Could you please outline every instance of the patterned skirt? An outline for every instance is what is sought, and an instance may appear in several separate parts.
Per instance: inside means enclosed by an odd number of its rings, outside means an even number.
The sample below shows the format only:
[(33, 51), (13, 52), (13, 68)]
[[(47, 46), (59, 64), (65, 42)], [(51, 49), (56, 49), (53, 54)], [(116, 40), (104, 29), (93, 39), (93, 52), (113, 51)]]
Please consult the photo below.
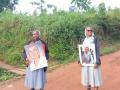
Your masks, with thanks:
[(29, 66), (26, 70), (25, 82), (25, 86), (31, 89), (31, 88), (38, 89), (44, 89), (44, 86), (46, 82), (46, 71), (45, 73), (43, 68), (35, 70), (36, 71), (31, 71)]
[(82, 67), (81, 76), (81, 81), (82, 85), (86, 86), (90, 85), (92, 87), (100, 87), (102, 84), (102, 80), (101, 69), (100, 65), (96, 70), (94, 67), (87, 66), (83, 66), (85, 67)]

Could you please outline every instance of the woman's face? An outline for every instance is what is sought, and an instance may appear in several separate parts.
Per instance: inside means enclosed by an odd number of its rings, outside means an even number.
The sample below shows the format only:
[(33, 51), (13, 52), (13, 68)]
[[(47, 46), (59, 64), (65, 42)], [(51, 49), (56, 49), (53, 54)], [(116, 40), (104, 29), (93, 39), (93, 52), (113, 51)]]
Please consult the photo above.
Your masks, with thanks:
[(35, 32), (34, 34), (33, 32), (33, 40), (35, 40), (39, 39), (39, 32)]
[(86, 36), (88, 37), (92, 36), (93, 31), (91, 27), (87, 27), (86, 30)]

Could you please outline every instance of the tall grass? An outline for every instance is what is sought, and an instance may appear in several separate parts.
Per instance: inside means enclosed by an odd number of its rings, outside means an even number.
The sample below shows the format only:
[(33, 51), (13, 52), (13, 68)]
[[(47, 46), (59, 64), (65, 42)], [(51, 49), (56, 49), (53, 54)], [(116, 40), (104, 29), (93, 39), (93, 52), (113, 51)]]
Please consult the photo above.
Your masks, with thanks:
[[(8, 11), (0, 13), (0, 60), (4, 60), (6, 62), (11, 64), (18, 65), (23, 63), (22, 53), (23, 49), (23, 47), (27, 41), (31, 38), (30, 33), (30, 31), (34, 28), (36, 28), (40, 30), (41, 32), (41, 38), (45, 40), (47, 42), (50, 52), (50, 59), (58, 60), (59, 62), (63, 62), (70, 59), (74, 59), (76, 56), (77, 50), (76, 48), (78, 43), (80, 43), (80, 37), (81, 39), (84, 35), (84, 27), (87, 25), (91, 25), (95, 28), (95, 32), (96, 32), (98, 37), (99, 37), (101, 42), (103, 43), (107, 40), (111, 40), (111, 38), (114, 40), (118, 40), (120, 32), (119, 33), (120, 23), (120, 15), (120, 11), (117, 11), (117, 15), (116, 14), (115, 15), (116, 11), (112, 10), (107, 12), (107, 15), (104, 16), (100, 16), (100, 15), (97, 11), (93, 13), (88, 12), (82, 13), (76, 13), (60, 12), (48, 15), (44, 14), (45, 15), (35, 16), (28, 16), (24, 14), (12, 14), (12, 13)], [(106, 43), (110, 43), (112, 41), (110, 41)], [(111, 49), (109, 48), (107, 51), (108, 51)], [(102, 52), (107, 52), (103, 50)]]

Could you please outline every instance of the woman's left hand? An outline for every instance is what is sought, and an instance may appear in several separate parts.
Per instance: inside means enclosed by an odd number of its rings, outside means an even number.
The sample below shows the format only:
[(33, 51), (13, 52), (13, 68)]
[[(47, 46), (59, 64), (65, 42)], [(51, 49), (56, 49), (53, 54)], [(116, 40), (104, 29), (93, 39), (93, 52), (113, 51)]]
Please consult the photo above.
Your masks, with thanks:
[(94, 67), (95, 69), (98, 68), (99, 65), (95, 64)]

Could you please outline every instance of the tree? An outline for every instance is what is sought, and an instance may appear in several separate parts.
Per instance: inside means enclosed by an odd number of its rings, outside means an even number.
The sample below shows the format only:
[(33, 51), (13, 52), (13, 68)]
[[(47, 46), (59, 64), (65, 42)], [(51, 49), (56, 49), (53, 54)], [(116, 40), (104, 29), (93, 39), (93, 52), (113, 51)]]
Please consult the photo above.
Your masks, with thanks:
[(107, 11), (106, 10), (105, 3), (100, 3), (98, 7), (98, 18), (100, 19), (98, 23), (98, 24), (101, 29), (100, 33), (102, 31), (106, 39), (107, 37), (108, 39), (109, 33), (109, 28), (107, 16)]
[(89, 5), (91, 4), (90, 0), (72, 0), (71, 4), (75, 4), (80, 10), (85, 10), (85, 11), (89, 9), (91, 7)]
[(106, 14), (106, 10), (105, 3), (100, 3), (98, 7), (99, 11), (99, 12), (101, 15), (105, 15)]
[(36, 5), (38, 10), (39, 8), (41, 12), (42, 13), (46, 12), (46, 9), (44, 7), (45, 1), (43, 0), (41, 0), (38, 2), (35, 1), (30, 3), (33, 5)]
[(51, 9), (53, 9), (53, 13), (57, 12), (57, 7), (56, 6), (51, 4), (47, 4), (47, 7)]
[(70, 6), (69, 8), (69, 12), (73, 12), (77, 11), (77, 8), (74, 6)]
[(15, 9), (15, 5), (18, 4), (18, 0), (0, 0), (0, 12), (5, 10), (8, 9), (9, 9), (13, 11)]

